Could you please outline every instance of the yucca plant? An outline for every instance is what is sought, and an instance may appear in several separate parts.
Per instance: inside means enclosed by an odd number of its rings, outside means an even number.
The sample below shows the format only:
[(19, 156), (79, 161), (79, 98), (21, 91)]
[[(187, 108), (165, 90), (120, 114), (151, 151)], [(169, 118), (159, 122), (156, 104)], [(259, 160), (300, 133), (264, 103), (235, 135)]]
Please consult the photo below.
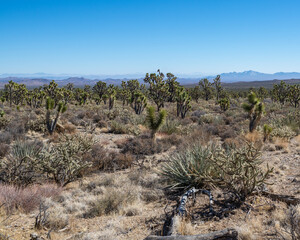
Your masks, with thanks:
[(260, 166), (262, 162), (260, 159), (260, 151), (254, 145), (249, 143), (243, 147), (239, 148), (232, 146), (225, 148), (214, 145), (210, 145), (206, 147), (199, 144), (193, 145), (181, 152), (176, 153), (168, 158), (168, 162), (163, 165), (160, 173), (169, 183), (169, 188), (182, 191), (192, 187), (209, 189), (217, 187), (233, 192), (238, 196), (240, 200), (244, 200), (248, 196), (254, 192), (257, 188), (267, 183), (266, 180), (272, 170), (267, 165), (267, 170), (263, 171)]
[(159, 111), (158, 118), (155, 114), (155, 110), (153, 106), (149, 106), (151, 107), (147, 108), (147, 115), (146, 119), (148, 126), (151, 131), (151, 135), (153, 142), (154, 146), (156, 143), (156, 134), (158, 130), (159, 130), (166, 120), (167, 112), (164, 110)]
[(52, 135), (55, 130), (60, 114), (64, 113), (67, 109), (67, 105), (61, 102), (58, 103), (56, 111), (56, 114), (54, 118), (55, 119), (51, 119), (51, 111), (54, 110), (55, 102), (54, 100), (49, 97), (48, 97), (46, 101), (46, 124), (49, 134)]
[(167, 163), (163, 165), (161, 173), (169, 182), (169, 188), (176, 190), (188, 189), (192, 187), (200, 188), (211, 184), (211, 179), (216, 177), (217, 175), (211, 161), (213, 156), (212, 151), (213, 147), (205, 147), (197, 144), (190, 147), (184, 151), (176, 153), (170, 156)]
[(39, 162), (40, 153), (42, 149), (42, 145), (38, 142), (25, 141), (17, 140), (13, 145), (7, 157), (3, 159), (0, 163), (0, 180), (6, 183), (13, 184), (20, 186), (25, 186), (34, 182), (34, 181), (41, 173), (41, 168)]
[(244, 103), (242, 106), (245, 111), (248, 112), (248, 116), (250, 120), (249, 127), (249, 131), (252, 132), (255, 130), (258, 125), (259, 121), (260, 123), (261, 118), (265, 112), (265, 108), (264, 103), (263, 103), (257, 98), (255, 93), (254, 92), (250, 92), (250, 93), (248, 96), (248, 103)]
[(269, 140), (270, 135), (273, 130), (272, 127), (266, 124), (264, 124), (263, 130), (264, 136), (264, 140), (263, 141), (265, 142)]

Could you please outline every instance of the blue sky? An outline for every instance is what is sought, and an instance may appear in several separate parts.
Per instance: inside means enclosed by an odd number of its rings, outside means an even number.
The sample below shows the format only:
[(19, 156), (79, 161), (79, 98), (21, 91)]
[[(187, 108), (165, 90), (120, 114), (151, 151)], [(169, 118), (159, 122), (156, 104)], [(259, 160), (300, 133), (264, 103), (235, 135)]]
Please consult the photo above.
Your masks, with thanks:
[(13, 0), (0, 0), (0, 73), (26, 73), (43, 72), (56, 74), (61, 73), (94, 74), (118, 74), (151, 72), (159, 68), (164, 72), (170, 72), (186, 74), (202, 73), (211, 74), (234, 71), (253, 70), (270, 73), (280, 71), (300, 71), (300, 18), (299, 14), (300, 6), (300, 1), (277, 0), (135, 0)]

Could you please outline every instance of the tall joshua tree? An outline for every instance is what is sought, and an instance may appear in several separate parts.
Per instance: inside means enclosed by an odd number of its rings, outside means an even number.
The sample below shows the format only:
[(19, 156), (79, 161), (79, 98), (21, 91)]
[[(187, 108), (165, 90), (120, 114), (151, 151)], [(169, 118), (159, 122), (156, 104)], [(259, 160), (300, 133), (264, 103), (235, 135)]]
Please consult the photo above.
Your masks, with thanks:
[(154, 107), (150, 106), (151, 107), (147, 108), (147, 115), (146, 120), (148, 124), (149, 129), (151, 130), (151, 134), (153, 143), (153, 145), (156, 145), (156, 134), (158, 130), (159, 130), (166, 120), (167, 112), (164, 110), (159, 111), (158, 118), (155, 114), (155, 110)]
[(191, 99), (191, 98), (188, 93), (186, 89), (183, 87), (178, 87), (177, 94), (176, 92), (177, 112), (177, 117), (181, 116), (182, 119), (184, 119), (186, 115), (186, 114), (191, 108), (191, 103), (190, 105)]
[(210, 82), (209, 81), (207, 78), (203, 78), (205, 79), (200, 80), (199, 84), (201, 87), (204, 93), (205, 99), (207, 101), (212, 97), (213, 91), (212, 83)]
[(147, 73), (144, 79), (144, 82), (149, 84), (149, 97), (154, 101), (157, 106), (157, 111), (159, 111), (163, 106), (164, 108), (164, 103), (168, 101), (170, 94), (169, 90), (169, 86), (164, 79), (164, 75), (159, 69), (157, 74), (153, 73), (150, 74), (150, 75)]
[(55, 130), (57, 123), (61, 113), (64, 113), (67, 109), (66, 105), (64, 103), (60, 102), (57, 107), (56, 114), (54, 118), (55, 119), (51, 119), (51, 111), (55, 109), (54, 107), (55, 103), (54, 100), (49, 97), (48, 97), (46, 101), (46, 121), (47, 129), (50, 135), (52, 135)]
[(263, 103), (257, 98), (255, 93), (254, 92), (250, 92), (250, 93), (248, 96), (248, 103), (244, 103), (242, 106), (245, 111), (248, 112), (248, 116), (250, 120), (249, 129), (250, 132), (253, 132), (256, 128), (261, 119), (261, 118), (265, 111), (264, 103)]
[(213, 80), (214, 87), (215, 85), (216, 95), (216, 101), (218, 102), (220, 98), (221, 93), (223, 90), (222, 86), (221, 85), (221, 79), (220, 75), (216, 75), (218, 76)]

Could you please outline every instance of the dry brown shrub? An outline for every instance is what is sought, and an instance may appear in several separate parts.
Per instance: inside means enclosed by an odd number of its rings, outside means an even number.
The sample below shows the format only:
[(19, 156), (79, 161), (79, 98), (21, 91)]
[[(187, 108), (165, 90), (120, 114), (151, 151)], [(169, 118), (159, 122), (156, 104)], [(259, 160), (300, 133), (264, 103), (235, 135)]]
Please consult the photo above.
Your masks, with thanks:
[(52, 184), (34, 185), (24, 188), (20, 188), (12, 185), (8, 185), (0, 184), (0, 203), (5, 205), (4, 207), (8, 213), (10, 213), (16, 210), (23, 210), (26, 214), (30, 212), (38, 207), (43, 198), (47, 198), (51, 197), (56, 196), (63, 190), (56, 185)]
[(66, 133), (72, 134), (76, 133), (76, 127), (72, 124), (65, 124), (64, 127)]
[(9, 149), (10, 148), (8, 144), (2, 143), (0, 143), (0, 158), (2, 158), (8, 153)]

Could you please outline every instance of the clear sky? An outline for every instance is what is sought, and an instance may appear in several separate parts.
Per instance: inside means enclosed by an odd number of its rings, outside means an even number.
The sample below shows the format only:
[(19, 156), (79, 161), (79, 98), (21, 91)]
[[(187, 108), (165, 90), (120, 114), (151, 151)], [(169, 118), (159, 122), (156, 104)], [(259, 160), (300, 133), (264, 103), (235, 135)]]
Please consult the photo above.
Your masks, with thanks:
[(110, 74), (140, 73), (151, 72), (159, 68), (164, 72), (170, 72), (187, 74), (200, 73), (208, 74), (235, 71), (253, 70), (270, 73), (280, 71), (300, 71), (300, 1), (296, 0), (155, 0), (0, 0), (0, 73), (27, 73), (42, 72), (51, 73)]

